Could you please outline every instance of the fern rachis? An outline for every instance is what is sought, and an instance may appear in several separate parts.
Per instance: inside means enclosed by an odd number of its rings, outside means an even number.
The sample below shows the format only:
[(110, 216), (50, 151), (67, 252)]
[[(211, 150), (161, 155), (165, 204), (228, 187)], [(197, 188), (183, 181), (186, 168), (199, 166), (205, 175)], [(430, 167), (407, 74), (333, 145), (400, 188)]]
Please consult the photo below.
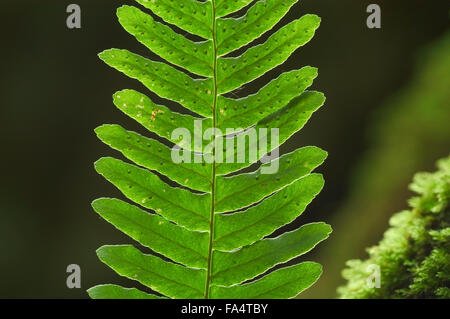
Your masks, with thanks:
[[(249, 5), (251, 0), (212, 0), (201, 2), (190, 0), (138, 0), (138, 2), (168, 23), (205, 40), (193, 42), (134, 6), (124, 6), (118, 9), (119, 20), (123, 27), (143, 44), (169, 63), (156, 62), (125, 50), (113, 49), (102, 52), (99, 57), (109, 65), (142, 83), (160, 97), (177, 102), (198, 116), (179, 114), (162, 105), (157, 105), (143, 94), (133, 90), (124, 90), (114, 94), (114, 105), (151, 131), (192, 155), (196, 152), (205, 152), (205, 145), (212, 143), (212, 163), (176, 163), (171, 159), (172, 150), (163, 143), (126, 130), (119, 125), (104, 125), (96, 129), (98, 137), (138, 166), (114, 158), (103, 158), (96, 162), (96, 170), (119, 189), (135, 206), (118, 199), (103, 198), (94, 201), (93, 208), (106, 220), (138, 242), (173, 261), (169, 262), (150, 254), (144, 254), (131, 245), (101, 247), (97, 252), (100, 259), (120, 275), (136, 280), (164, 296), (172, 298), (286, 298), (293, 297), (314, 283), (321, 274), (321, 266), (310, 261), (266, 273), (275, 266), (307, 252), (329, 235), (331, 228), (323, 223), (308, 224), (274, 238), (265, 238), (301, 214), (323, 187), (323, 177), (311, 172), (325, 160), (326, 153), (315, 146), (304, 147), (274, 159), (253, 172), (228, 175), (248, 166), (254, 162), (217, 162), (218, 136), (196, 145), (171, 133), (179, 127), (186, 128), (194, 137), (197, 123), (201, 121), (201, 136), (207, 129), (246, 128), (280, 129), (278, 139), (274, 140), (266, 133), (258, 133), (256, 145), (269, 138), (270, 151), (278, 147), (305, 124), (313, 112), (324, 103), (324, 94), (306, 90), (317, 75), (317, 69), (309, 67), (284, 73), (252, 95), (239, 99), (230, 98), (226, 94), (259, 77), (285, 61), (291, 53), (311, 39), (321, 20), (316, 15), (307, 15), (288, 24), (272, 34), (263, 44), (251, 47), (238, 57), (229, 57), (225, 55), (246, 45), (273, 27), (289, 10), (296, 0), (275, 0), (257, 1), (242, 18), (225, 17)], [(163, 298), (134, 289), (128, 289), (115, 285), (100, 285), (89, 289), (92, 298)], [(181, 186), (175, 188), (162, 180), (150, 170), (158, 172)], [(263, 168), (276, 163), (279, 170), (273, 174), (261, 174)], [(242, 284), (264, 273), (262, 278)], [(194, 78), (178, 68), (199, 76)], [(246, 151), (257, 146), (248, 144)], [(231, 151), (233, 159), (239, 151)], [(155, 213), (149, 213), (142, 208), (150, 209)]]

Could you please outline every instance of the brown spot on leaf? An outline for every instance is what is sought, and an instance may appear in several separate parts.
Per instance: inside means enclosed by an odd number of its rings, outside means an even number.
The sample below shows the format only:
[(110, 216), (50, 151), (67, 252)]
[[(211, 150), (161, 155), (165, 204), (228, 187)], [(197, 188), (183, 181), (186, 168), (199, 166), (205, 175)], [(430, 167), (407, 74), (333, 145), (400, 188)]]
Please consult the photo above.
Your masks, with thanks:
[(165, 113), (161, 110), (156, 110), (152, 111), (152, 114), (151, 121), (154, 121), (156, 117), (157, 114), (160, 113)]

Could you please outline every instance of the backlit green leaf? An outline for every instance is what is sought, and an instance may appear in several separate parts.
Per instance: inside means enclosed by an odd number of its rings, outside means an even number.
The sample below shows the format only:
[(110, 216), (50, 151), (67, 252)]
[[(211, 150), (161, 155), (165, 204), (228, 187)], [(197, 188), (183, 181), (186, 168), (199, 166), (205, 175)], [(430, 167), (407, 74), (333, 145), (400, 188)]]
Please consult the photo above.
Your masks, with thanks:
[(211, 165), (194, 164), (184, 163), (175, 164), (171, 156), (171, 149), (158, 141), (144, 137), (134, 132), (127, 131), (118, 125), (104, 125), (97, 128), (96, 132), (99, 138), (105, 143), (118, 150), (129, 159), (138, 164), (144, 167), (158, 172), (168, 177), (172, 180), (192, 189), (209, 192), (211, 187), (210, 177), (212, 168)]
[(136, 0), (136, 1), (152, 11), (167, 22), (175, 25), (184, 30), (207, 39), (212, 39), (213, 35), (213, 19), (211, 1), (200, 2), (195, 0), (185, 0), (181, 1), (167, 0)]
[(184, 73), (164, 63), (151, 61), (126, 50), (110, 49), (99, 54), (100, 58), (108, 64), (132, 78), (136, 79), (143, 83), (148, 89), (163, 97), (177, 102), (194, 112), (204, 116), (211, 116), (213, 97), (213, 84), (211, 79), (203, 80), (195, 80)]
[(320, 23), (320, 18), (314, 15), (305, 15), (305, 16), (285, 26), (275, 33), (263, 44), (250, 48), (238, 58), (219, 58), (217, 67), (220, 71), (218, 74), (218, 83), (219, 93), (225, 93), (233, 90), (253, 80), (282, 63), (299, 47), (308, 42), (313, 36)]
[(270, 234), (280, 227), (292, 221), (302, 213), (306, 207), (320, 191), (323, 187), (324, 183), (322, 175), (317, 174), (312, 174), (300, 179), (276, 193), (258, 205), (250, 208), (242, 212), (231, 214), (217, 214), (215, 218), (215, 238), (214, 245), (215, 249), (225, 251), (230, 251), (255, 242)]
[(117, 14), (122, 25), (129, 33), (135, 36), (137, 40), (166, 60), (191, 72), (204, 76), (213, 76), (213, 68), (212, 41), (201, 42), (199, 43), (191, 41), (175, 32), (169, 27), (161, 23), (157, 22), (149, 15), (134, 7), (128, 6), (119, 7)]
[(116, 285), (108, 284), (110, 285), (100, 285), (90, 288), (88, 291), (89, 296), (94, 299), (164, 299), (166, 298), (156, 296), (151, 294), (148, 294), (139, 290), (135, 288), (126, 288)]
[(128, 198), (141, 206), (152, 209), (158, 214), (180, 225), (190, 229), (201, 230), (209, 230), (209, 209), (208, 200), (211, 196), (208, 194), (200, 195), (194, 194), (187, 190), (172, 187), (163, 182), (160, 178), (149, 171), (112, 158), (102, 158), (95, 163), (95, 167), (98, 173), (102, 175), (113, 184)]
[(299, 293), (312, 285), (318, 279), (322, 272), (322, 268), (319, 264), (311, 262), (305, 262), (294, 266), (288, 267), (277, 270), (262, 278), (254, 282), (242, 285), (233, 286), (229, 287), (213, 286), (211, 297), (219, 299), (283, 299), (295, 297)]
[(136, 207), (116, 199), (109, 199), (105, 198), (94, 201), (92, 205), (94, 209), (101, 216), (117, 228), (143, 245), (153, 250), (170, 258), (176, 262), (184, 264), (191, 267), (203, 268), (207, 268), (207, 258), (208, 246), (206, 245), (208, 238), (207, 233), (191, 231), (173, 224), (161, 217), (155, 214), (150, 214)]
[(263, 166), (275, 165), (279, 165), (278, 172), (273, 174), (261, 174), (261, 168), (252, 173), (242, 174), (231, 177), (217, 177), (216, 183), (215, 212), (221, 212), (232, 211), (252, 204), (258, 201), (302, 177), (307, 175), (324, 161), (327, 155), (325, 152), (315, 147), (304, 147), (273, 161), (277, 163), (264, 164)]
[(254, 244), (233, 252), (217, 252), (214, 256), (213, 263), (216, 267), (213, 268), (212, 277), (213, 282), (218, 285), (229, 286), (240, 283), (263, 273), (274, 266), (306, 253), (321, 241), (325, 239), (331, 231), (331, 227), (323, 223), (306, 224), (298, 229), (291, 232), (285, 233), (275, 238), (269, 238), (259, 241)]
[[(308, 252), (329, 236), (332, 227), (320, 222), (308, 224), (288, 232), (282, 232), (274, 238), (273, 232), (297, 219), (324, 186), (323, 175), (312, 172), (325, 160), (327, 153), (316, 147), (299, 145), (290, 153), (280, 155), (275, 151), (304, 126), (315, 111), (324, 104), (325, 98), (321, 92), (306, 91), (318, 74), (317, 68), (307, 66), (283, 73), (253, 94), (236, 99), (234, 90), (256, 79), (284, 62), (292, 53), (311, 39), (320, 23), (320, 17), (308, 14), (281, 27), (277, 26), (296, 0), (137, 0), (144, 8), (123, 5), (117, 12), (120, 24), (143, 45), (159, 57), (157, 62), (126, 50), (112, 49), (102, 52), (99, 56), (105, 63), (141, 83), (163, 101), (136, 91), (127, 89), (114, 93), (113, 102), (119, 110), (141, 125), (142, 133), (133, 132), (115, 124), (103, 125), (95, 129), (98, 138), (131, 163), (109, 157), (100, 158), (95, 164), (95, 169), (119, 190), (129, 202), (113, 198), (99, 198), (92, 203), (94, 210), (118, 230), (129, 236), (139, 249), (130, 245), (102, 246), (97, 252), (99, 259), (118, 274), (146, 286), (157, 294), (115, 285), (98, 285), (88, 290), (89, 296), (96, 299), (223, 298), (292, 298), (313, 284), (323, 271), (319, 264), (308, 262), (287, 266), (283, 264)], [(250, 43), (273, 28), (266, 42), (255, 46)], [(240, 48), (244, 49), (240, 56), (234, 57), (230, 53)], [(163, 100), (176, 102), (168, 105)], [(147, 137), (145, 131), (154, 134)]]
[(247, 5), (253, 1), (254, 0), (217, 0), (216, 2), (215, 0), (215, 5), (216, 17), (221, 17), (229, 14), (239, 10)]
[(265, 32), (271, 29), (286, 13), (289, 9), (297, 0), (272, 0), (270, 1), (259, 1), (249, 9), (245, 15), (237, 19), (227, 18), (229, 19), (219, 19), (217, 22), (217, 55), (223, 55), (241, 47), (242, 46), (247, 44), (258, 37)]
[(172, 263), (166, 262), (156, 256), (144, 254), (132, 246), (126, 245), (118, 245), (114, 246), (103, 246), (97, 250), (97, 254), (100, 260), (109, 266), (119, 274), (125, 277), (136, 280), (155, 291), (173, 298), (202, 298), (205, 276), (205, 270), (195, 269), (189, 268)]
[(305, 89), (311, 85), (313, 80), (317, 75), (317, 69), (310, 67), (305, 67), (301, 69), (284, 73), (278, 78), (267, 85), (256, 94), (237, 100), (220, 96), (218, 100), (217, 127), (223, 130), (227, 128), (247, 128), (268, 115), (284, 107), (294, 98), (299, 96)]

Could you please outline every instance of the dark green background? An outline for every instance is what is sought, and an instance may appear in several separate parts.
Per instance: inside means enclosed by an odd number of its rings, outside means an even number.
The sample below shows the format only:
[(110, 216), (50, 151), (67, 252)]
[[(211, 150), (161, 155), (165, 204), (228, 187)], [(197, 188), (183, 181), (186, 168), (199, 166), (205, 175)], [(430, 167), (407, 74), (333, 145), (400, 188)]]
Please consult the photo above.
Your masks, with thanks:
[[(117, 155), (96, 139), (93, 129), (103, 123), (119, 123), (128, 128), (144, 132), (138, 125), (113, 107), (111, 96), (117, 89), (132, 88), (147, 92), (140, 84), (107, 67), (95, 56), (98, 52), (111, 47), (125, 48), (155, 58), (120, 27), (115, 16), (115, 8), (131, 1), (117, 0), (75, 0), (69, 1), (1, 0), (0, 5), (1, 25), (0, 141), (1, 145), (0, 234), (0, 298), (73, 298), (87, 297), (85, 290), (95, 284), (124, 282), (96, 258), (95, 251), (102, 244), (127, 243), (131, 241), (97, 216), (90, 207), (90, 201), (101, 196), (121, 196), (115, 189), (94, 172), (92, 163), (103, 155)], [(306, 13), (315, 13), (322, 17), (322, 24), (315, 38), (307, 45), (299, 50), (283, 65), (246, 88), (243, 92), (252, 92), (282, 71), (309, 65), (319, 67), (319, 76), (312, 88), (324, 92), (327, 97), (327, 105), (314, 115), (309, 124), (283, 148), (288, 150), (304, 145), (316, 145), (328, 151), (329, 158), (319, 171), (325, 174), (326, 188), (295, 225), (320, 220), (329, 221), (332, 214), (346, 197), (351, 171), (366, 148), (365, 130), (378, 106), (407, 82), (411, 74), (416, 51), (441, 35), (448, 26), (449, 1), (388, 0), (384, 1), (332, 0), (301, 0), (279, 26)], [(66, 6), (75, 2), (82, 7), (82, 30), (70, 30), (65, 26)], [(382, 5), (382, 30), (371, 30), (366, 27), (366, 7), (370, 2)], [(67, 264), (80, 264), (82, 271), (82, 289), (68, 289), (65, 284)]]

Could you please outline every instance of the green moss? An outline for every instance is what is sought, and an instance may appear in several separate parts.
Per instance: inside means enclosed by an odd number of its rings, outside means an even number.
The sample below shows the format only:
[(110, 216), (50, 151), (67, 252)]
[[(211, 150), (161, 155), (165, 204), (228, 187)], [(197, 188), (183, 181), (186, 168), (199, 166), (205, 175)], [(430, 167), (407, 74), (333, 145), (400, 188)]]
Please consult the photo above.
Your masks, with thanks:
[[(410, 189), (420, 195), (409, 200), (411, 209), (400, 212), (392, 216), (390, 220), (390, 227), (384, 234), (383, 238), (378, 245), (367, 249), (369, 256), (368, 260), (351, 260), (346, 263), (348, 267), (342, 273), (344, 278), (348, 280), (346, 285), (338, 288), (338, 293), (341, 298), (450, 298), (450, 214), (448, 204), (450, 193), (450, 157), (438, 161), (438, 171), (434, 173), (420, 173), (416, 174)], [(367, 267), (372, 264), (379, 265), (381, 274), (381, 288), (367, 286), (368, 275)]]

